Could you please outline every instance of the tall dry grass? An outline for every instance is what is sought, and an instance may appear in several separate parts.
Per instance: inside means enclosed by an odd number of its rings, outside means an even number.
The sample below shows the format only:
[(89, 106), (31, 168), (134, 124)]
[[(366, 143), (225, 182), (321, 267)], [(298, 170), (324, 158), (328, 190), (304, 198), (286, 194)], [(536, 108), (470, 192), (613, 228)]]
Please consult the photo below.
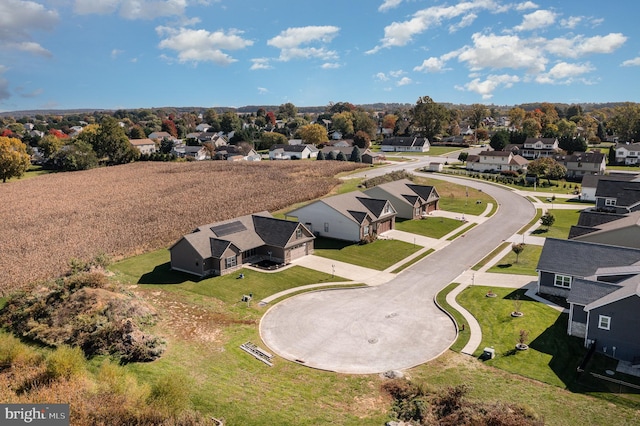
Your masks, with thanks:
[(362, 166), (354, 163), (329, 161), (317, 162), (302, 161), (247, 163), (218, 162), (164, 163), (144, 162), (80, 172), (52, 174), (0, 185), (0, 295), (29, 282), (42, 280), (63, 274), (70, 259), (75, 258), (88, 261), (103, 252), (117, 258), (167, 246), (200, 225), (264, 210), (273, 211), (327, 194), (338, 182), (334, 175)]

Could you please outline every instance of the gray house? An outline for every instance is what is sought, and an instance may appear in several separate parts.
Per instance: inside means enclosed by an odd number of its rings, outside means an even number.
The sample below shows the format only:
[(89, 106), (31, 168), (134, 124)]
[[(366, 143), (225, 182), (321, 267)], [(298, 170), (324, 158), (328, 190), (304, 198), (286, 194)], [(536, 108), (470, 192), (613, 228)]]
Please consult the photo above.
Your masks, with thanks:
[(439, 194), (433, 186), (422, 185), (418, 185), (407, 179), (404, 179), (381, 184), (363, 191), (371, 197), (389, 200), (397, 211), (397, 216), (406, 219), (419, 219), (424, 217), (430, 212), (438, 208), (439, 198)]
[(257, 262), (261, 260), (268, 260), (278, 263), (288, 263), (303, 256), (314, 253), (313, 234), (301, 223), (274, 218), (267, 211), (202, 226), (181, 238), (169, 248), (171, 259), (171, 269), (189, 273), (200, 277), (225, 275), (241, 268), (244, 263)]
[(564, 297), (570, 305), (567, 333), (572, 336), (583, 338), (586, 347), (595, 342), (596, 350), (626, 361), (636, 362), (640, 356), (640, 317), (637, 313), (640, 308), (640, 249), (578, 241), (547, 238), (542, 251), (537, 268), (538, 274), (538, 293)]
[(596, 201), (595, 209), (606, 212), (627, 214), (626, 213), (640, 210), (640, 182), (636, 181), (614, 180), (602, 179), (598, 181), (595, 195)]

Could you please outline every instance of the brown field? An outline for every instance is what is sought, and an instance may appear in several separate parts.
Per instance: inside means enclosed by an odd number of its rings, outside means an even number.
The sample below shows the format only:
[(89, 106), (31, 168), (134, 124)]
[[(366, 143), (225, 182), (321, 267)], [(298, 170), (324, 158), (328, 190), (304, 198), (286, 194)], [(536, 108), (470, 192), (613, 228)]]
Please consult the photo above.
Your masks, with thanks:
[(339, 182), (334, 175), (363, 166), (348, 162), (282, 161), (278, 162), (244, 163), (210, 162), (166, 163), (143, 162), (79, 172), (54, 174), (0, 184), (0, 294), (28, 283), (58, 276), (67, 271), (69, 259), (88, 261), (102, 253), (117, 259), (170, 245), (184, 234), (201, 225), (263, 210), (276, 211), (292, 204), (320, 197), (330, 192)]

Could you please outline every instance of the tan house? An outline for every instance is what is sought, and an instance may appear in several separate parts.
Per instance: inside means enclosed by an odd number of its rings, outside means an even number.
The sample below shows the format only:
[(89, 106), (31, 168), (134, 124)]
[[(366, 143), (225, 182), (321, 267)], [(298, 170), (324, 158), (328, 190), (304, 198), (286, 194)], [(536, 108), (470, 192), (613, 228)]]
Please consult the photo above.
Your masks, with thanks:
[(511, 151), (483, 151), (476, 155), (469, 155), (467, 159), (466, 168), (468, 170), (483, 172), (500, 172), (507, 171), (526, 172), (528, 160), (519, 155), (515, 154)]
[(148, 155), (157, 152), (157, 146), (154, 140), (147, 138), (145, 139), (129, 139), (130, 144), (138, 149), (140, 153)]
[(552, 157), (558, 162), (567, 168), (567, 178), (576, 178), (588, 175), (600, 175), (604, 173), (606, 169), (606, 154), (599, 152), (577, 152), (570, 155), (557, 155)]
[(389, 200), (397, 212), (397, 217), (408, 219), (419, 219), (425, 217), (430, 212), (438, 209), (439, 199), (439, 195), (434, 186), (422, 185), (418, 185), (407, 179), (403, 179), (395, 181), (381, 184), (363, 191), (364, 193), (374, 198), (384, 199)]
[(309, 229), (300, 223), (272, 217), (267, 211), (202, 226), (181, 238), (169, 248), (172, 269), (192, 274), (200, 277), (225, 275), (242, 268), (243, 264), (268, 260), (272, 262), (287, 264), (296, 259), (314, 252), (314, 237)]

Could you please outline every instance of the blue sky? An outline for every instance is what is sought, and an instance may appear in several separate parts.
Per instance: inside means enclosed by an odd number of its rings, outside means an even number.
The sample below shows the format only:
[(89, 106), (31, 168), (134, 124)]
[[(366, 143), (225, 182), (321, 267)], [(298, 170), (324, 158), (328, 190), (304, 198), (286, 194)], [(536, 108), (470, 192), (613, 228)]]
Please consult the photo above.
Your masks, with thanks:
[(327, 0), (320, 2), (268, 0), (0, 0), (0, 110), (96, 108), (105, 109), (175, 106), (217, 106), (278, 105), (291, 102), (298, 106), (315, 106), (344, 101), (359, 104), (379, 102), (415, 103), (420, 96), (429, 96), (438, 102), (510, 105), (532, 102), (595, 102), (640, 101), (640, 29), (630, 8), (596, 0), (560, 1), (445, 0)]

